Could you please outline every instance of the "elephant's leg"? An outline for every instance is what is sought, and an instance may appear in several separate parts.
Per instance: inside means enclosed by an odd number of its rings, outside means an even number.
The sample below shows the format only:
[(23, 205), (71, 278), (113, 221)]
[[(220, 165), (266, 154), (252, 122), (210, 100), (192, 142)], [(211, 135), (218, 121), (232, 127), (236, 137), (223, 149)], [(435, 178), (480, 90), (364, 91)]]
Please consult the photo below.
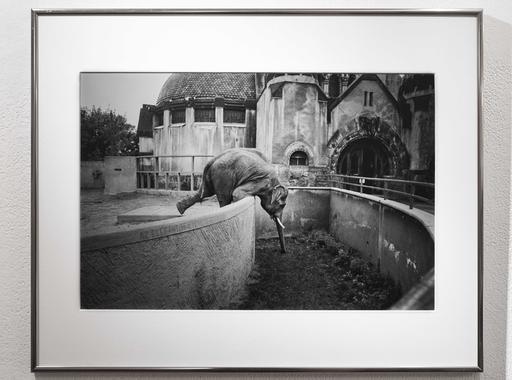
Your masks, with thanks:
[(237, 202), (244, 198), (252, 196), (254, 196), (256, 191), (258, 191), (258, 186), (254, 183), (250, 182), (242, 185), (236, 188), (233, 192), (233, 202)]
[(202, 200), (201, 195), (198, 191), (192, 195), (188, 196), (182, 200), (177, 203), (176, 206), (181, 215), (182, 214), (190, 207), (196, 203)]
[(217, 199), (219, 203), (220, 207), (223, 207), (228, 205), (232, 203), (233, 199), (229, 196), (225, 195), (221, 195), (217, 194)]
[(197, 192), (192, 195), (188, 196), (182, 200), (177, 203), (176, 206), (181, 215), (182, 214), (187, 210), (187, 209), (193, 205), (198, 202), (201, 202), (203, 199), (208, 198), (214, 195), (214, 194), (209, 191), (208, 188), (205, 188), (201, 187)]

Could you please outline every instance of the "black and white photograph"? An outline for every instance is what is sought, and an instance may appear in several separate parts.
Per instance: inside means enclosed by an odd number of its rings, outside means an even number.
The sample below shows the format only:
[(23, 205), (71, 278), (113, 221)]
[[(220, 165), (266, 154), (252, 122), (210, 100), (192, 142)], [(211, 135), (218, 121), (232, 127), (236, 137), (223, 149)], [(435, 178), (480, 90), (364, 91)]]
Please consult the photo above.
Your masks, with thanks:
[(151, 73), (81, 72), (80, 77), (80, 299), (81, 309), (281, 310), (435, 310), (434, 232), (435, 206), (435, 73), (291, 73), (203, 72)]
[[(483, 367), (483, 265), (484, 249), (483, 177), (483, 14), (481, 10), (339, 9), (242, 9), (32, 10), (31, 165), (31, 370), (246, 372), (481, 372)], [(485, 136), (501, 140), (491, 132), (503, 130), (501, 124)]]

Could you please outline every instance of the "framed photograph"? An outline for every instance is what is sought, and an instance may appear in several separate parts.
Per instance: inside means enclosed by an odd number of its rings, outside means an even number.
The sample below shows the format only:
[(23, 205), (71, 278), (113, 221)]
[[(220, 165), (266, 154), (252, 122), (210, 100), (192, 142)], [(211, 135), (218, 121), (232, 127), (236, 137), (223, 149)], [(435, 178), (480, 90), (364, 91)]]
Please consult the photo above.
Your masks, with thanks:
[(245, 10), (43, 10), (32, 11), (32, 212), (32, 371), (81, 370), (259, 371), (482, 371), (482, 139), (481, 134), (482, 10), (259, 9)]

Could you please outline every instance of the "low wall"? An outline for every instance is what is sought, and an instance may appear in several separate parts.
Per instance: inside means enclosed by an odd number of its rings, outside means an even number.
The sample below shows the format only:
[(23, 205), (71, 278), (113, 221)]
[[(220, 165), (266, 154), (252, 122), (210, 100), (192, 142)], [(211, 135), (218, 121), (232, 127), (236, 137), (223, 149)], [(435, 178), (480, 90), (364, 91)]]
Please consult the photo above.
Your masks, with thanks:
[(81, 161), (80, 168), (80, 187), (84, 189), (99, 189), (105, 187), (105, 163), (102, 161)]
[[(300, 234), (306, 230), (317, 229), (321, 229), (329, 231), (329, 220), (328, 216), (330, 211), (330, 188), (290, 187), (286, 206), (283, 213), (282, 221), (285, 226), (285, 236), (291, 236)], [(260, 204), (259, 198), (255, 196), (256, 202), (256, 238), (269, 238), (278, 236), (275, 224), (270, 218), (269, 214), (264, 211)]]
[(379, 267), (382, 274), (392, 278), (401, 285), (403, 293), (407, 291), (417, 284), (434, 266), (434, 246), (433, 223), (434, 216), (417, 209), (409, 210), (408, 206), (379, 198), (344, 190), (331, 189), (330, 233), (338, 240), (361, 252), (363, 256)]
[(131, 156), (109, 156), (105, 158), (105, 188), (104, 193), (110, 195), (115, 195), (124, 192), (136, 192), (136, 158)]
[[(400, 284), (404, 293), (418, 283), (434, 266), (434, 216), (417, 209), (409, 210), (408, 206), (374, 196), (333, 188), (300, 188), (290, 187), (286, 207), (283, 213), (283, 223), (285, 227), (285, 236), (298, 235), (312, 228), (326, 230), (337, 240), (358, 250), (367, 259), (380, 268), (381, 273), (392, 278)], [(264, 238), (277, 237), (276, 227), (268, 215), (258, 204), (256, 208), (256, 238)]]
[(164, 221), (147, 223), (137, 226), (118, 226), (102, 233), (81, 237), (81, 307), (87, 309), (214, 309), (226, 305), (243, 286), (251, 270), (254, 259), (254, 222), (254, 198), (249, 198), (205, 215), (180, 217)]

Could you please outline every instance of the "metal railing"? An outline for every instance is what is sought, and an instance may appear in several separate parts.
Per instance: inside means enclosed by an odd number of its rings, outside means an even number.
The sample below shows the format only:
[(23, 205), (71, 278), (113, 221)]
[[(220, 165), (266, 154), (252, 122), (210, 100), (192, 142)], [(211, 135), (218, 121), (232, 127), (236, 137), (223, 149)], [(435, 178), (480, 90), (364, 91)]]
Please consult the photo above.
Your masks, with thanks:
[[(197, 158), (210, 158), (214, 155), (164, 155), (162, 156), (140, 156), (136, 157), (136, 171), (137, 189), (171, 190), (184, 191), (197, 191), (201, 185), (203, 170), (205, 163), (202, 163), (200, 170), (196, 170)], [(189, 169), (183, 169), (188, 167)]]
[(380, 178), (353, 176), (334, 174), (322, 174), (316, 176), (316, 186), (329, 186), (381, 196), (385, 199), (391, 199), (400, 201), (407, 200), (410, 209), (413, 209), (415, 201), (420, 201), (430, 205), (434, 205), (434, 191), (435, 185), (432, 183), (392, 179), (388, 178)]

